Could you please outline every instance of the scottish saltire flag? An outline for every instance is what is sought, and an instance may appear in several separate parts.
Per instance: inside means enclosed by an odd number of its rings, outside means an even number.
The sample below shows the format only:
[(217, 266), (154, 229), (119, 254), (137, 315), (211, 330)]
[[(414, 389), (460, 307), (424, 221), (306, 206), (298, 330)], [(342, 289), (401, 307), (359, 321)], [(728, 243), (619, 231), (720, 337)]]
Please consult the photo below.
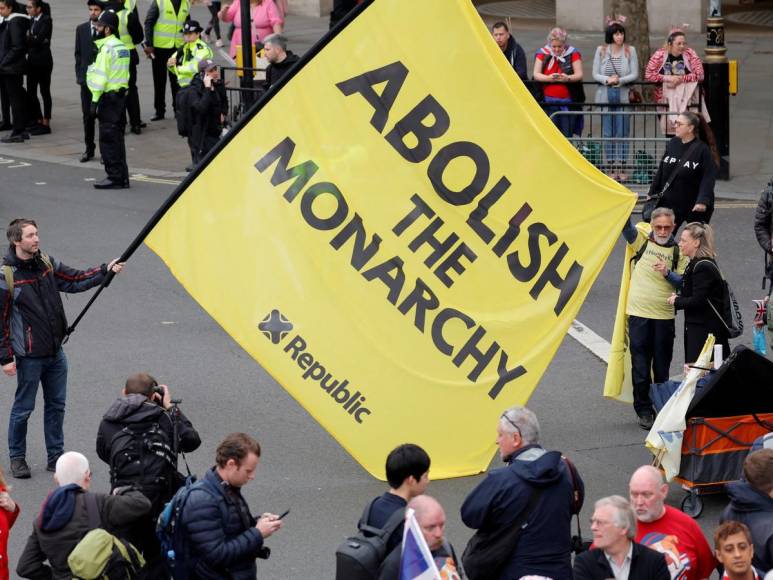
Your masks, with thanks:
[(440, 575), (430, 550), (425, 540), (420, 527), (416, 519), (414, 510), (407, 508), (406, 513), (400, 570), (400, 580), (440, 580)]

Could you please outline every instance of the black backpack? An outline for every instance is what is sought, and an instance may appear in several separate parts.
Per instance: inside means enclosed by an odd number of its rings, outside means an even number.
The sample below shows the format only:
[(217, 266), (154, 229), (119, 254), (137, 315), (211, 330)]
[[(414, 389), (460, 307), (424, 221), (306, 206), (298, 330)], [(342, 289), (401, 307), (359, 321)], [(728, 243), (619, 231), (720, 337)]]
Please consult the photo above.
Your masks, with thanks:
[(157, 420), (127, 425), (113, 436), (110, 442), (110, 475), (112, 488), (128, 485), (134, 485), (142, 491), (152, 490), (157, 491), (171, 490), (176, 482), (176, 458), (172, 444), (167, 433), (162, 429)]
[(182, 137), (189, 137), (188, 130), (192, 124), (191, 111), (191, 102), (195, 92), (190, 84), (188, 86), (180, 88), (177, 93), (175, 102), (176, 108), (175, 116), (176, 118), (178, 134)]
[(378, 578), (380, 567), (387, 555), (387, 545), (391, 536), (404, 520), (406, 510), (400, 509), (395, 511), (381, 529), (367, 525), (374, 503), (380, 498), (375, 498), (366, 507), (358, 524), (358, 533), (347, 538), (336, 550), (336, 580), (374, 580)]

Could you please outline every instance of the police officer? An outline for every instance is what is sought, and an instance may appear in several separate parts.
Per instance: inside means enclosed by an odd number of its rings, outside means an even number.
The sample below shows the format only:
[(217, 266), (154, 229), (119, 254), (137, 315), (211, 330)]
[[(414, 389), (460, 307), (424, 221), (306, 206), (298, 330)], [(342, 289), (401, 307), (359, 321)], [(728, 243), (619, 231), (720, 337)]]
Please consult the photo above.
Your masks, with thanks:
[(135, 46), (143, 41), (144, 35), (136, 7), (137, 0), (117, 0), (116, 7), (116, 14), (118, 18), (118, 36), (130, 53), (129, 83), (126, 101), (126, 108), (132, 133), (139, 135), (146, 124), (141, 120), (140, 107), (137, 86), (137, 67), (139, 63), (139, 58)]
[[(165, 115), (165, 102), (167, 63), (169, 59), (184, 42), (181, 32), (184, 24), (188, 20), (190, 11), (190, 0), (152, 0), (146, 16), (145, 25), (145, 45), (144, 50), (148, 58), (152, 59), (154, 90), (154, 100), (155, 114), (150, 121), (157, 121), (163, 119)], [(178, 86), (176, 77), (169, 72), (173, 107), (175, 102)]]
[(91, 114), (99, 119), (99, 147), (107, 175), (106, 179), (93, 183), (96, 189), (122, 189), (130, 187), (124, 140), (126, 98), (129, 81), (130, 54), (126, 47), (115, 34), (119, 27), (118, 16), (112, 11), (103, 11), (96, 23), (96, 44), (98, 52), (95, 62), (87, 69), (87, 83), (92, 95)]
[(192, 79), (198, 72), (199, 63), (203, 60), (212, 59), (213, 55), (212, 51), (208, 45), (200, 39), (200, 34), (203, 30), (197, 21), (189, 20), (183, 27), (183, 36), (185, 43), (167, 62), (170, 72), (176, 76), (180, 89), (189, 86)]

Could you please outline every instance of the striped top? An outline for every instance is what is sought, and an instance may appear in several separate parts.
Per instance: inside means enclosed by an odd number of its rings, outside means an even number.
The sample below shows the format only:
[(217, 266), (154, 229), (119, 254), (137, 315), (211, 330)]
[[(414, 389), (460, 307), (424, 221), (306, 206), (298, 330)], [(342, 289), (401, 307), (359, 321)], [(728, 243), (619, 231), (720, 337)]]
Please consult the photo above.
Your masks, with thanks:
[(605, 62), (603, 70), (601, 71), (603, 75), (607, 76), (611, 76), (616, 73), (618, 76), (622, 76), (624, 53), (621, 53), (620, 56), (612, 56)]

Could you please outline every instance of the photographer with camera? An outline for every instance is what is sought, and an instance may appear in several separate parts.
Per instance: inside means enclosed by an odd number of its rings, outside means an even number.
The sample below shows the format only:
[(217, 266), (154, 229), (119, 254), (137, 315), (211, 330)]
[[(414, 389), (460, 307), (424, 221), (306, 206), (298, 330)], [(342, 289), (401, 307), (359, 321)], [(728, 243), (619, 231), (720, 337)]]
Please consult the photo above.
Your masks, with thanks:
[(135, 524), (125, 535), (141, 551), (148, 562), (148, 578), (161, 577), (165, 568), (158, 541), (155, 534), (155, 523), (166, 502), (170, 500), (184, 481), (184, 477), (177, 470), (178, 454), (196, 450), (202, 444), (198, 433), (178, 407), (179, 401), (173, 400), (168, 386), (160, 384), (148, 373), (135, 373), (128, 378), (121, 395), (109, 408), (103, 417), (98, 430), (96, 448), (98, 456), (110, 467), (111, 489), (126, 486), (135, 486), (153, 503), (150, 513)]

